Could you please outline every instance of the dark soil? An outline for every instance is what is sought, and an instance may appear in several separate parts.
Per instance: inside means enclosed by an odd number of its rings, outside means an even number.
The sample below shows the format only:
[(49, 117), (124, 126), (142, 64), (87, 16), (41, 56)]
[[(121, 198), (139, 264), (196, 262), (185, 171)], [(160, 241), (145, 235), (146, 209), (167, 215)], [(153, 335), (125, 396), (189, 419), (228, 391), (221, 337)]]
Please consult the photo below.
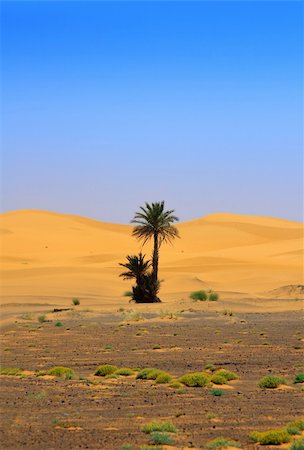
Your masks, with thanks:
[[(243, 449), (271, 448), (250, 443), (248, 432), (281, 427), (290, 421), (301, 417), (304, 409), (304, 394), (300, 384), (292, 384), (295, 374), (304, 370), (303, 351), (303, 316), (298, 313), (258, 314), (235, 314), (231, 316), (220, 313), (186, 313), (178, 321), (151, 317), (142, 322), (123, 321), (119, 314), (111, 316), (95, 315), (83, 312), (64, 316), (47, 314), (50, 321), (40, 324), (36, 321), (22, 318), (2, 330), (1, 367), (19, 367), (30, 372), (46, 370), (54, 366), (65, 366), (74, 369), (77, 378), (70, 380), (37, 376), (33, 373), (17, 376), (1, 376), (1, 448), (8, 450), (29, 449), (33, 450), (86, 449), (121, 450), (126, 443), (134, 450), (148, 443), (149, 439), (141, 430), (144, 423), (153, 420), (169, 420), (177, 426), (176, 447), (181, 449), (185, 447), (204, 449), (208, 440), (221, 436), (237, 440)], [(136, 380), (134, 376), (109, 379), (93, 376), (96, 366), (106, 363), (133, 368), (155, 367), (164, 370), (177, 377), (187, 373), (203, 370), (207, 363), (234, 371), (238, 374), (239, 380), (230, 382), (231, 389), (224, 389), (221, 397), (211, 396), (211, 388), (186, 388), (181, 391), (150, 381)], [(258, 379), (270, 373), (279, 374), (288, 378), (288, 388), (263, 390), (257, 387)], [(59, 319), (64, 326), (54, 326)], [(160, 345), (161, 349), (153, 350), (154, 345)], [(211, 419), (210, 413), (217, 415)]]

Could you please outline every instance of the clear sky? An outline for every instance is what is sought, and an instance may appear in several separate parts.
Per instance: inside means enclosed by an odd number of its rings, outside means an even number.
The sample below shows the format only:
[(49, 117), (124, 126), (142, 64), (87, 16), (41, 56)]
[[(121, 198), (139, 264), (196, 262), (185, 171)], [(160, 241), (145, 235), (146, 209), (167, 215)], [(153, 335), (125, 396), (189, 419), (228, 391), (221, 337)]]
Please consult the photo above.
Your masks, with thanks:
[(175, 209), (181, 220), (188, 220), (215, 212), (229, 212), (280, 217), (301, 221), (303, 176), (302, 155), (303, 134), (302, 53), (303, 3), (290, 1), (174, 1), (162, 2), (1, 1), (2, 41), (2, 211), (24, 208), (39, 209), (82, 215), (106, 221), (127, 223), (144, 201), (166, 200), (166, 207)]

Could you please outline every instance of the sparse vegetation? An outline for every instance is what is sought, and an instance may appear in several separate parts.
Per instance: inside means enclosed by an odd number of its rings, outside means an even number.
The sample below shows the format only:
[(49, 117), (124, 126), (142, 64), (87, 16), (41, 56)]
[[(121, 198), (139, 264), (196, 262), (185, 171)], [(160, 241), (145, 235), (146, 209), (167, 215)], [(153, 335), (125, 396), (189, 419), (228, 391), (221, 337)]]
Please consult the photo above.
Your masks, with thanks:
[(208, 300), (211, 301), (218, 301), (219, 299), (219, 294), (215, 292), (211, 291), (212, 292), (208, 293)]
[(157, 345), (154, 345), (152, 349), (154, 350), (161, 349), (161, 346), (159, 344), (155, 344)]
[(125, 297), (133, 297), (133, 292), (129, 290), (128, 290), (124, 292), (123, 295)]
[(174, 441), (173, 437), (169, 434), (164, 432), (160, 432), (156, 431), (157, 432), (152, 432), (150, 435), (150, 441), (152, 444), (171, 445), (175, 442)]
[(204, 368), (206, 369), (204, 370), (208, 370), (212, 372), (216, 371), (216, 367), (212, 364), (208, 363), (209, 364), (206, 364)]
[(279, 387), (280, 385), (284, 385), (288, 383), (287, 382), (286, 379), (280, 376), (272, 375), (268, 375), (264, 377), (258, 382), (258, 386), (263, 389), (271, 389)]
[(293, 441), (290, 447), (290, 450), (304, 450), (304, 437)]
[(294, 383), (304, 383), (304, 372), (303, 372), (296, 374), (296, 375), (294, 379)]
[(182, 385), (179, 381), (175, 380), (173, 380), (169, 385), (169, 387), (174, 389), (178, 389), (182, 387)]
[(71, 379), (75, 376), (75, 374), (73, 370), (69, 368), (61, 366), (57, 366), (48, 370), (47, 374), (53, 376), (65, 378), (66, 380), (70, 380)]
[(39, 323), (43, 323), (47, 321), (46, 316), (45, 315), (42, 315), (38, 316), (38, 321)]
[(139, 372), (136, 377), (136, 379), (142, 379), (146, 380), (148, 376), (151, 372), (153, 372), (159, 369), (151, 368), (145, 368), (140, 371)]
[(220, 385), (227, 384), (227, 379), (223, 376), (218, 373), (216, 373), (211, 377), (210, 381), (215, 384)]
[(62, 322), (59, 321), (55, 323), (55, 326), (58, 327), (62, 327), (63, 326)]
[(236, 373), (228, 370), (226, 369), (220, 369), (216, 371), (216, 375), (219, 375), (223, 377), (228, 381), (230, 381), (238, 379), (238, 377)]
[(195, 301), (206, 301), (208, 297), (207, 294), (204, 290), (197, 290), (199, 291), (195, 291), (190, 294), (190, 298)]
[(159, 374), (155, 380), (156, 383), (160, 384), (164, 384), (169, 383), (172, 379), (171, 375), (165, 372), (163, 372)]
[(207, 377), (203, 374), (199, 372), (195, 373), (186, 374), (177, 380), (179, 381), (183, 384), (189, 387), (202, 387), (206, 386), (209, 382), (209, 378)]
[(219, 450), (224, 449), (229, 447), (233, 447), (238, 448), (240, 447), (238, 443), (236, 441), (223, 437), (219, 437), (207, 442), (206, 446), (206, 450)]
[(173, 423), (169, 422), (153, 421), (144, 425), (142, 429), (143, 432), (148, 434), (154, 432), (162, 432), (177, 433), (177, 429)]
[(102, 365), (98, 366), (94, 374), (96, 376), (102, 376), (104, 377), (108, 375), (112, 374), (118, 370), (118, 367), (114, 365), (108, 364), (104, 364), (106, 365)]
[(80, 305), (80, 300), (77, 298), (73, 298), (72, 301), (73, 305), (76, 306)]
[(210, 392), (212, 396), (221, 396), (225, 393), (220, 389), (214, 388), (216, 389), (212, 389)]
[(286, 430), (279, 429), (277, 430), (270, 430), (262, 432), (255, 431), (249, 434), (250, 439), (254, 442), (259, 443), (262, 445), (279, 445), (281, 444), (290, 442), (291, 438), (289, 434)]
[(23, 369), (19, 368), (5, 368), (1, 367), (0, 370), (0, 375), (4, 375), (13, 376), (21, 375), (23, 371)]

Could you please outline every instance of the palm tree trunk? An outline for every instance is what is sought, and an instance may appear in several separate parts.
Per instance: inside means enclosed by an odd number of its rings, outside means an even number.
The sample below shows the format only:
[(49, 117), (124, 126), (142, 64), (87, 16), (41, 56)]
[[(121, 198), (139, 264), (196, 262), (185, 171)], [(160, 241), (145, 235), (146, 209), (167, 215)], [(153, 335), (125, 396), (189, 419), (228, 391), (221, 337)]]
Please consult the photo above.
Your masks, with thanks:
[(152, 262), (153, 274), (154, 281), (157, 282), (158, 280), (158, 268), (159, 252), (158, 237), (158, 233), (154, 233), (154, 245)]

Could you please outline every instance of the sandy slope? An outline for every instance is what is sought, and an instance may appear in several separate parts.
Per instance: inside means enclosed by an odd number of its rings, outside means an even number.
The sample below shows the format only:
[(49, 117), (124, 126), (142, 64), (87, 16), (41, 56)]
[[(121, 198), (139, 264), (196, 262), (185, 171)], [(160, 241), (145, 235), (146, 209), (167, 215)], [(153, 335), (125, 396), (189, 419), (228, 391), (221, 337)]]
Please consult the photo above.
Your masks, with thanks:
[[(1, 255), (1, 293), (3, 303), (38, 300), (45, 301), (49, 298), (70, 298), (74, 296), (92, 298), (121, 298), (121, 294), (131, 286), (118, 277), (120, 270), (118, 263), (124, 261), (125, 255), (138, 252), (141, 247), (131, 235), (132, 227), (127, 225), (118, 225), (100, 222), (76, 216), (59, 214), (43, 211), (24, 210), (0, 214)], [(162, 297), (166, 299), (187, 296), (190, 291), (206, 287), (221, 291), (248, 293), (252, 295), (279, 288), (284, 285), (303, 284), (303, 229), (300, 223), (266, 217), (245, 216), (229, 214), (213, 214), (194, 221), (178, 224), (181, 237), (173, 246), (167, 245), (161, 249), (160, 276), (163, 280)], [(148, 245), (144, 250), (149, 255), (151, 250)]]

